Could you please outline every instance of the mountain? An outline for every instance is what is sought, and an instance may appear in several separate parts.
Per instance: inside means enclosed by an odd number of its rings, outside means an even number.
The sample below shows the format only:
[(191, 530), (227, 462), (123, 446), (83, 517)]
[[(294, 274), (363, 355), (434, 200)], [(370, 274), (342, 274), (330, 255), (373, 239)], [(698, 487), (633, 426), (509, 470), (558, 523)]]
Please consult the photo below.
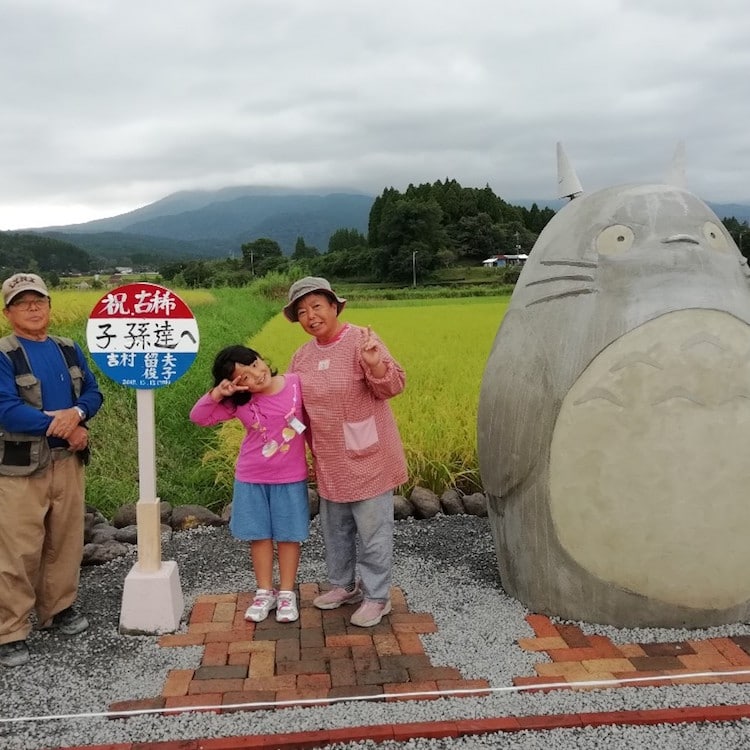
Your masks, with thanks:
[[(303, 237), (307, 245), (326, 252), (331, 234), (339, 229), (356, 229), (366, 236), (373, 196), (350, 192), (329, 192), (253, 186), (220, 188), (219, 190), (179, 191), (144, 207), (113, 217), (76, 224), (33, 229), (28, 231), (73, 243), (96, 257), (121, 265), (133, 263), (140, 265), (150, 261), (238, 256), (244, 243), (261, 238), (275, 239), (287, 255), (292, 252), (298, 237)], [(739, 221), (750, 221), (750, 206), (738, 204), (709, 204), (719, 218), (734, 217)], [(565, 204), (565, 200), (526, 199), (507, 202), (528, 208), (535, 202), (540, 208), (549, 207), (556, 211)]]
[(307, 245), (326, 251), (331, 234), (340, 228), (355, 229), (366, 235), (370, 211), (374, 198), (364, 194), (344, 192), (321, 194), (290, 189), (276, 189), (256, 187), (234, 187), (213, 191), (185, 191), (173, 194), (151, 204), (121, 215), (79, 224), (40, 228), (32, 231), (57, 238), (64, 238), (95, 254), (108, 257), (138, 253), (148, 253), (174, 257), (219, 257), (239, 253), (243, 243), (264, 237), (275, 239), (287, 254), (291, 253), (299, 236), (303, 237)]

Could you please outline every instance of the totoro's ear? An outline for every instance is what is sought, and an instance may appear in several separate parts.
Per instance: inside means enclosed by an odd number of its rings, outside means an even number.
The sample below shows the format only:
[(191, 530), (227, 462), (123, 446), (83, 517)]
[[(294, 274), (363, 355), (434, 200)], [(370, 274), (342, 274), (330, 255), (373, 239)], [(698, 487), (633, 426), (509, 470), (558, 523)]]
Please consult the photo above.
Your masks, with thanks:
[(677, 187), (687, 189), (686, 168), (686, 160), (685, 145), (684, 141), (679, 141), (675, 150), (671, 164), (665, 178), (665, 183)]
[(574, 169), (572, 167), (564, 150), (561, 142), (557, 142), (556, 146), (557, 152), (558, 194), (558, 198), (562, 198), (566, 197), (572, 200), (584, 191)]

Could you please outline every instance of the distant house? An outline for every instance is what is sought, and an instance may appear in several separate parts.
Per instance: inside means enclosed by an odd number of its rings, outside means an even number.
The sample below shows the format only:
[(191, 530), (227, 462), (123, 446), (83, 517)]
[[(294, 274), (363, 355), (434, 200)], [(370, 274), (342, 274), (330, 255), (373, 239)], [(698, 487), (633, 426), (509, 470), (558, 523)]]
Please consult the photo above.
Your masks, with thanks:
[(528, 254), (506, 254), (502, 255), (496, 255), (486, 259), (482, 262), (483, 266), (488, 268), (493, 267), (504, 267), (510, 265), (523, 265), (528, 258)]

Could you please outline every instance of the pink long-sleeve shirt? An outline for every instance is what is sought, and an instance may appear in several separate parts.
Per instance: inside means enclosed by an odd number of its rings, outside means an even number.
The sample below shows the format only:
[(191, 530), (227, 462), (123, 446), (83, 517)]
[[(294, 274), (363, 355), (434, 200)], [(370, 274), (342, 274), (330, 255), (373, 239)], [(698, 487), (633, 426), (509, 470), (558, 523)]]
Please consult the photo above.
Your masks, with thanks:
[(297, 375), (286, 373), (284, 388), (274, 395), (254, 394), (247, 404), (235, 407), (230, 400), (225, 399), (217, 403), (206, 393), (196, 403), (190, 413), (190, 420), (201, 426), (210, 426), (235, 418), (241, 422), (246, 431), (235, 465), (235, 478), (243, 482), (265, 484), (281, 484), (301, 481), (307, 478), (307, 469), (304, 434), (298, 434), (290, 424), (290, 416), (294, 416), (302, 423), (303, 417), (301, 384)]
[(349, 502), (371, 498), (393, 489), (406, 482), (408, 477), (404, 450), (388, 399), (402, 392), (405, 386), (405, 372), (378, 339), (378, 345), (387, 371), (381, 379), (373, 377), (361, 357), (361, 346), (367, 335), (366, 329), (350, 325), (337, 340), (323, 346), (314, 339), (301, 346), (292, 357), (289, 370), (300, 376), (304, 402), (310, 425), (311, 448), (315, 459), (318, 493), (328, 501)]

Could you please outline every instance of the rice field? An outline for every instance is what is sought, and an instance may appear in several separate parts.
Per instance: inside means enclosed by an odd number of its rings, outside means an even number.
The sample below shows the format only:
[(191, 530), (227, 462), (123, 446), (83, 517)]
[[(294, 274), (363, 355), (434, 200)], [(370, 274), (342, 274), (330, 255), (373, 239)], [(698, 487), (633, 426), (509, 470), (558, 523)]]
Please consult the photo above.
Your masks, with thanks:
[[(476, 415), (482, 374), (495, 334), (509, 302), (509, 297), (496, 298), (473, 298), (451, 301), (424, 302), (419, 305), (391, 303), (386, 306), (358, 308), (354, 302), (348, 304), (341, 318), (355, 324), (372, 327), (406, 371), (407, 387), (403, 393), (391, 401), (405, 448), (410, 472), (410, 485), (426, 486), (439, 493), (449, 486), (457, 486), (466, 491), (479, 489), (476, 437)], [(248, 343), (283, 372), (296, 348), (309, 339), (299, 325), (290, 323), (281, 315), (277, 315)]]

